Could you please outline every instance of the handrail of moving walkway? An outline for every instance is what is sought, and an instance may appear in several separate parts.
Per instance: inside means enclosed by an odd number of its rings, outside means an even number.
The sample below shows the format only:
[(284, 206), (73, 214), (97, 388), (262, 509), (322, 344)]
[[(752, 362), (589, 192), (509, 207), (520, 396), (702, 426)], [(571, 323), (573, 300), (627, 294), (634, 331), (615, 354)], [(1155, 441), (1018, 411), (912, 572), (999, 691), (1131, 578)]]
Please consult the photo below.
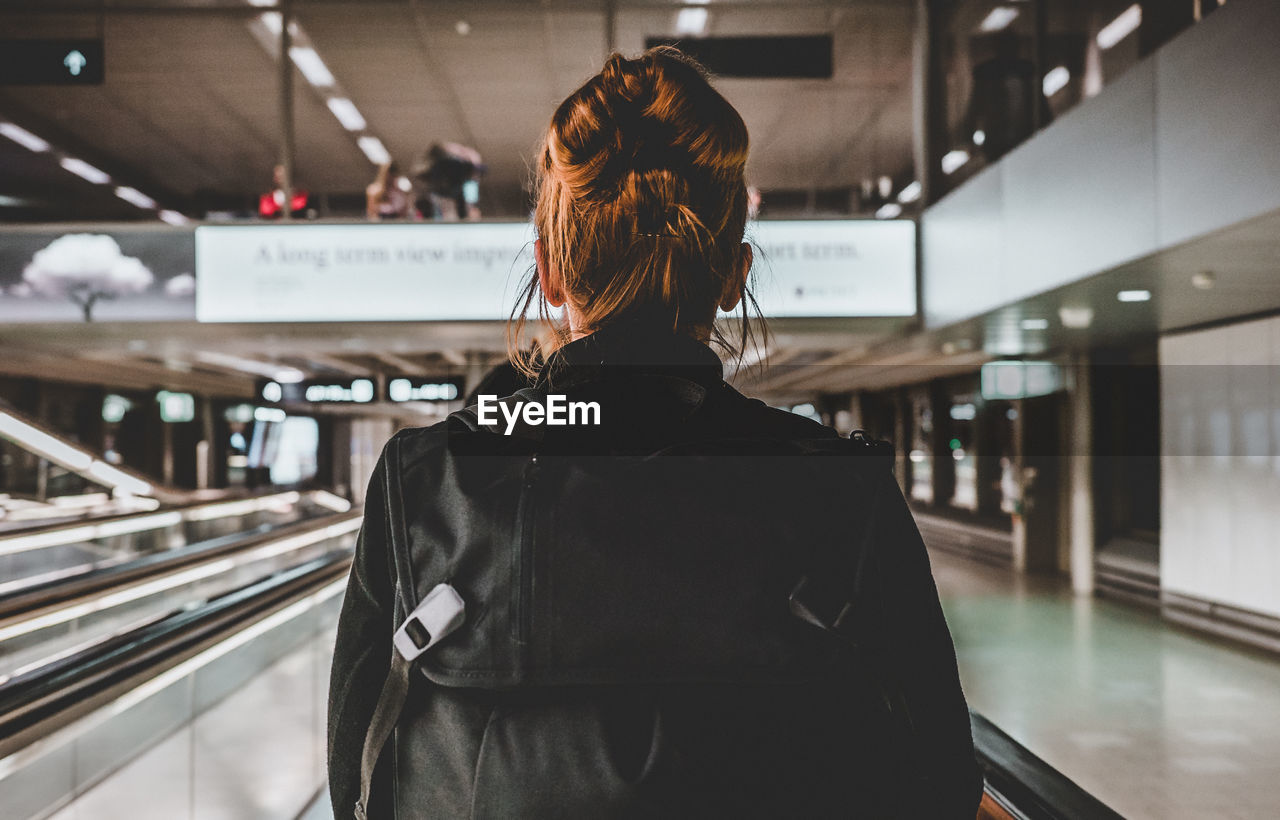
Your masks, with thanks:
[(309, 594), (327, 584), (341, 581), (348, 571), (352, 552), (347, 549), (338, 549), (221, 596), (193, 609), (180, 610), (120, 637), (93, 646), (0, 684), (0, 759), (88, 713), (141, 682), (155, 676), (245, 627), (248, 623)]
[(98, 569), (68, 578), (41, 582), (0, 596), (0, 623), (57, 605), (62, 605), (135, 581), (252, 548), (266, 543), (312, 532), (322, 525), (333, 526), (361, 517), (359, 510), (311, 519), (280, 527), (261, 526), (247, 531), (195, 542), (183, 547), (145, 555), (126, 562)]
[(983, 807), (978, 816), (982, 820), (1123, 820), (1120, 815), (1016, 741), (981, 715), (971, 711), (971, 721), (976, 755), (986, 780)]

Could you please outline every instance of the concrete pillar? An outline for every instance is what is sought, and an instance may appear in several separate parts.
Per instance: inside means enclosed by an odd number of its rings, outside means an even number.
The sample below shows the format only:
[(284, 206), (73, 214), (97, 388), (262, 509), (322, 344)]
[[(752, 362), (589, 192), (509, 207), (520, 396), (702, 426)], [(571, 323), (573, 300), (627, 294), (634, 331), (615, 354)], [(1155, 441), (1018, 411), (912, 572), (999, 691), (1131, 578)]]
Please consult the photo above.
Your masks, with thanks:
[(1068, 447), (1068, 513), (1067, 517), (1069, 540), (1068, 562), (1073, 591), (1078, 595), (1092, 595), (1094, 590), (1095, 517), (1092, 478), (1092, 455), (1093, 451), (1091, 382), (1088, 354), (1078, 354), (1073, 358), (1070, 373), (1068, 422), (1069, 426)]

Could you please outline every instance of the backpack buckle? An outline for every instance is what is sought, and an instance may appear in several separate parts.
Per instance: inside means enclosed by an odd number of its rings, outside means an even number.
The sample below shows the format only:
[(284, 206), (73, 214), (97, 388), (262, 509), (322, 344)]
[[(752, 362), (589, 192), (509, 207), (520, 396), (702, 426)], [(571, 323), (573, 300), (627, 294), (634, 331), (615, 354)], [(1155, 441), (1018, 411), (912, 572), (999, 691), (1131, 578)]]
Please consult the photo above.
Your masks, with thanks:
[(393, 646), (408, 661), (414, 660), (461, 625), (465, 617), (465, 603), (455, 589), (447, 583), (441, 583), (431, 590), (393, 635)]

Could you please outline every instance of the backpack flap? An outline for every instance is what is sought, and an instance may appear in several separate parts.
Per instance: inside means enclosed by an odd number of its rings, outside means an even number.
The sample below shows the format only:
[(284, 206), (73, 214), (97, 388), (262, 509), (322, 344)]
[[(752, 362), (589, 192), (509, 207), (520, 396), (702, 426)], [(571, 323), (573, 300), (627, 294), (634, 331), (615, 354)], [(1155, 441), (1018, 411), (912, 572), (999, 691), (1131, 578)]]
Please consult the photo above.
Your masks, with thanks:
[[(647, 457), (536, 454), (506, 439), (507, 454), (481, 455), (480, 435), (494, 451), (492, 434), (454, 430), (454, 435), (411, 438), (390, 475), (399, 478), (405, 537), (393, 549), (406, 601), (420, 601), (440, 583), (449, 582), (467, 604), (466, 623), (417, 662), (428, 678), (440, 685), (494, 688), (596, 684), (816, 680), (847, 659), (847, 646), (793, 615), (789, 599), (797, 584), (825, 553), (860, 550), (881, 460), (851, 458), (850, 441), (820, 443), (833, 457), (823, 458), (801, 445), (741, 441), (698, 444), (698, 453), (673, 450)], [(831, 529), (832, 509), (841, 511), (842, 526)]]

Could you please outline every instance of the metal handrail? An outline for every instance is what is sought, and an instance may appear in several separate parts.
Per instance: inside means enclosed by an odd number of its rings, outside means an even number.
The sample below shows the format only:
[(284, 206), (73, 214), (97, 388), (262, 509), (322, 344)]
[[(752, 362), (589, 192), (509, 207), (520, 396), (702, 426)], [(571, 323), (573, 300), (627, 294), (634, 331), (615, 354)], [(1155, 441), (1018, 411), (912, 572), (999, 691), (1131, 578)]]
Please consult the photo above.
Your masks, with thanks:
[(347, 574), (352, 552), (341, 548), (214, 599), (194, 609), (176, 611), (163, 619), (147, 624), (119, 638), (93, 646), (0, 684), (0, 757), (24, 746), (31, 728), (73, 711), (70, 721), (120, 687), (127, 686), (141, 674), (153, 675), (181, 661), (191, 650), (215, 641), (266, 611), (281, 606)]
[(980, 714), (970, 711), (976, 756), (985, 776), (987, 799), (983, 805), (993, 813), (979, 816), (1002, 817), (994, 812), (998, 808), (1017, 820), (1122, 820), (1122, 816), (1016, 741)]

